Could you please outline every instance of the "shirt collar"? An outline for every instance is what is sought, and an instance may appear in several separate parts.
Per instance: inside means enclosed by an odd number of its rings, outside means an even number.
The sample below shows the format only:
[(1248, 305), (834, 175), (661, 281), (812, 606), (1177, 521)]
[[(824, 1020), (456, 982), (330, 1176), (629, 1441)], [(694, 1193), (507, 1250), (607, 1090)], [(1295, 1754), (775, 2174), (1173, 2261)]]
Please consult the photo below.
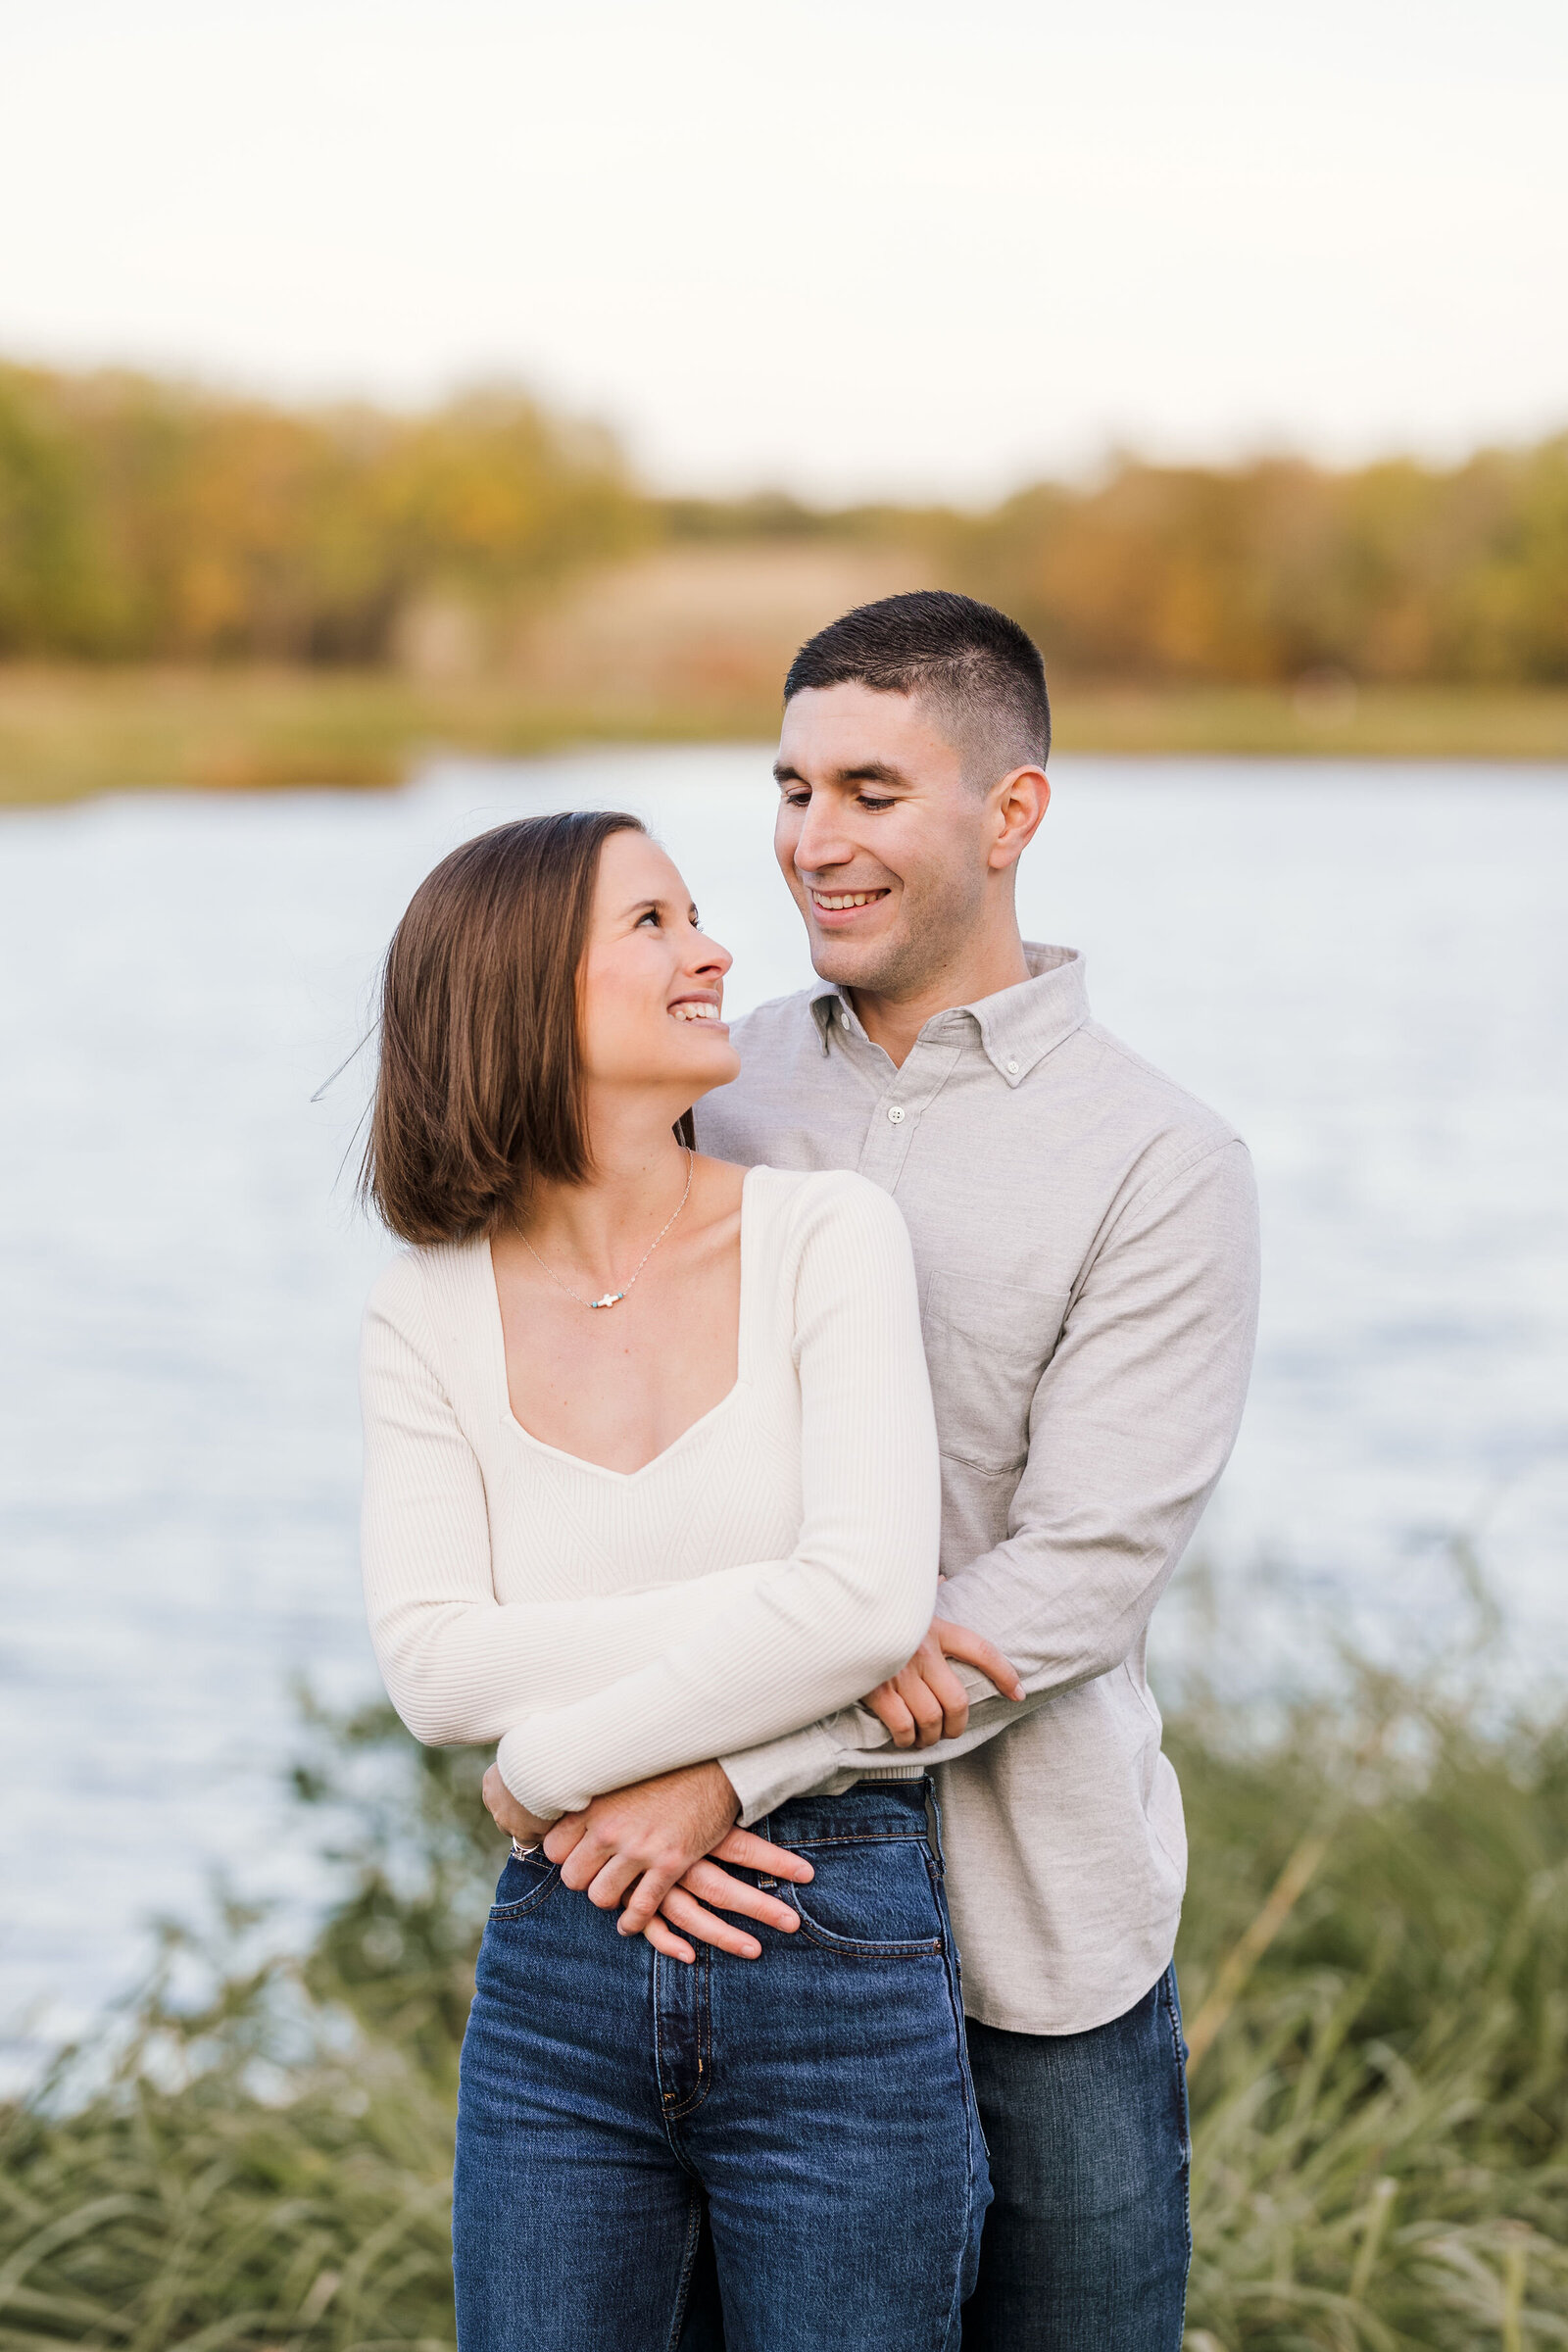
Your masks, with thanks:
[[(1043, 1057), (1089, 1018), (1083, 957), (1079, 950), (1025, 941), (1024, 956), (1030, 978), (989, 997), (934, 1015), (922, 1028), (919, 1042), (961, 1039), (973, 1035), (1004, 1081), (1016, 1086)], [(826, 1053), (834, 1027), (862, 1042), (868, 1042), (846, 989), (824, 980), (813, 991), (809, 1004)]]

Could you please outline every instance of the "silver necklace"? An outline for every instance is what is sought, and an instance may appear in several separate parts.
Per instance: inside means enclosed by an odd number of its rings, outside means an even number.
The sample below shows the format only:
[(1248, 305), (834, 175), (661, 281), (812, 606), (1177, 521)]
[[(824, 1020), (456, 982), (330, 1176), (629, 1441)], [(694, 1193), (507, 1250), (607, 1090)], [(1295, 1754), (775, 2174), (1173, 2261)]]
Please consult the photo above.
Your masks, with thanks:
[(620, 1290), (595, 1298), (585, 1298), (564, 1283), (539, 1254), (523, 1235), (519, 1237), (550, 1279), (578, 1303), (592, 1309), (608, 1309), (623, 1300), (635, 1283), (648, 1260), (679, 1216), (689, 1198), (694, 1170), (694, 1154), (687, 1149), (688, 1171), (685, 1189), (675, 1210), (646, 1250), (634, 1271)]

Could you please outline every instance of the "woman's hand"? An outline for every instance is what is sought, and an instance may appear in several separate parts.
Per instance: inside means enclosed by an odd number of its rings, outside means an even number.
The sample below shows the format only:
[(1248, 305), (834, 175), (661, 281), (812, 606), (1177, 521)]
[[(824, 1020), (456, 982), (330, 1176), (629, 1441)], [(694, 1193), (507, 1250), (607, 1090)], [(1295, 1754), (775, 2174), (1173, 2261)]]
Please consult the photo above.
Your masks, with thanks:
[(496, 1763), (492, 1762), (484, 1774), (481, 1790), (484, 1804), (503, 1833), (524, 1847), (540, 1845), (552, 1825), (531, 1815), (508, 1789)]
[(946, 1660), (955, 1657), (979, 1669), (1007, 1700), (1019, 1701), (1027, 1694), (1011, 1663), (991, 1642), (971, 1629), (936, 1617), (918, 1650), (902, 1671), (869, 1693), (863, 1702), (887, 1728), (897, 1748), (927, 1748), (943, 1738), (957, 1738), (967, 1728), (969, 1697)]

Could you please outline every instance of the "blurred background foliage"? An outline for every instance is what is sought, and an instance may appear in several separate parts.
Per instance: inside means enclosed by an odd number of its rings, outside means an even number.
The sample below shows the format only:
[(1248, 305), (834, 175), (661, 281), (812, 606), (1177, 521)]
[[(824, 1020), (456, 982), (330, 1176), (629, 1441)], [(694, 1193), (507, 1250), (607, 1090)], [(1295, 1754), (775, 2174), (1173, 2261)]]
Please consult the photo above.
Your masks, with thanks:
[[(1179, 1955), (1193, 2064), (1195, 2259), (1187, 2352), (1516, 2352), (1568, 2338), (1568, 1722), (1536, 1718), (1447, 1668), (1401, 1679), (1353, 1659), (1334, 1694), (1253, 1709), (1189, 1687), (1167, 1726), (1186, 1793), (1194, 1862)], [(171, 1930), (158, 1982), (28, 2098), (0, 2113), (0, 2346), (329, 2352), (453, 2343), (448, 2218), (456, 2068), (476, 1945), (501, 1852), (478, 1804), (480, 1753), (417, 1750), (383, 1707), (340, 1722), (316, 1714), (295, 1794), (318, 1812), (341, 1886), (304, 1957), (255, 1959), (256, 1919), (231, 1903), (206, 1942)]]
[(852, 550), (873, 558), (863, 576), (959, 586), (1016, 612), (1065, 675), (1153, 682), (1568, 685), (1568, 434), (1529, 449), (1486, 451), (1448, 468), (1399, 459), (1339, 473), (1287, 458), (1217, 469), (1116, 459), (1093, 484), (1036, 484), (983, 514), (885, 506), (819, 512), (778, 495), (724, 501), (658, 498), (638, 484), (607, 433), (552, 415), (516, 389), (477, 391), (425, 415), (283, 408), (126, 373), (77, 374), (0, 365), (0, 656), (146, 662), (246, 661), (408, 666), (432, 673), (527, 666), (526, 625), (575, 575), (684, 548), (688, 582), (708, 563), (732, 585), (737, 548), (760, 564)]
[(479, 597), (542, 587), (571, 565), (620, 552), (647, 530), (644, 509), (606, 437), (551, 417), (521, 394), (479, 391), (428, 416), (397, 419), (366, 408), (311, 413), (229, 399), (122, 372), (76, 376), (0, 367), (0, 651), (121, 660), (256, 659), (315, 662), (373, 662), (390, 657), (398, 615), (422, 589), (449, 583)]

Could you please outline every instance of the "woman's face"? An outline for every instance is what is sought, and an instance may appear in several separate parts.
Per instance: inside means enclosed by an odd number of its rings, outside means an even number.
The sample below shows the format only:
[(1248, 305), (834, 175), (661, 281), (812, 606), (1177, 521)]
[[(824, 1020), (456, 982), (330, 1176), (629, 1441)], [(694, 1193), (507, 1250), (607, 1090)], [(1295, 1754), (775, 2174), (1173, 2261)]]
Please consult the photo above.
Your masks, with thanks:
[(734, 1078), (741, 1066), (722, 1016), (723, 980), (733, 958), (701, 931), (687, 888), (667, 854), (644, 834), (624, 830), (610, 836), (602, 847), (587, 946), (580, 976), (580, 1022), (585, 1074), (591, 1086), (650, 1087), (680, 1094), (679, 1109)]

